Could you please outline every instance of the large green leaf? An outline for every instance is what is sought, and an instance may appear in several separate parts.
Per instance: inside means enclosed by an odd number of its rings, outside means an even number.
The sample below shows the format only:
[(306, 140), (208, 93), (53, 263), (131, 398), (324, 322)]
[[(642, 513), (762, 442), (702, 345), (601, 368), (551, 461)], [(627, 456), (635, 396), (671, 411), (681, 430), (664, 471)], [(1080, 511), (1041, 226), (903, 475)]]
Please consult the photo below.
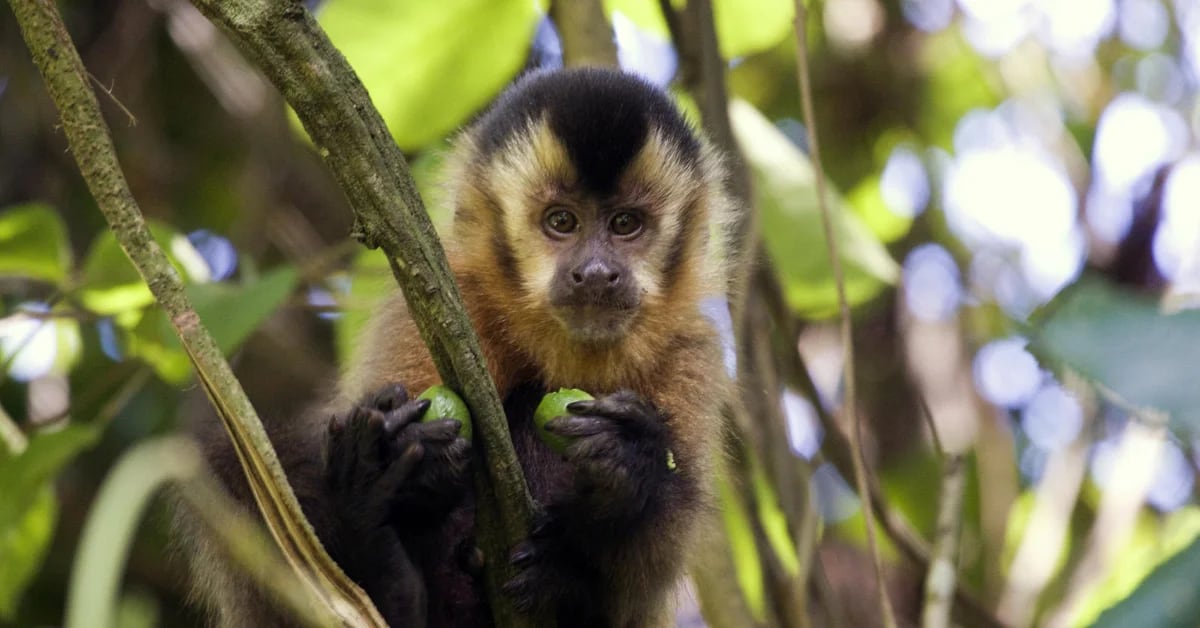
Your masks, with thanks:
[[(769, 49), (791, 34), (794, 9), (793, 0), (713, 0), (714, 21), (723, 59), (733, 59)], [(616, 10), (647, 32), (665, 40), (669, 38), (669, 30), (663, 17), (658, 0), (604, 0), (605, 8), (610, 14)], [(672, 0), (677, 7), (685, 3)]]
[[(298, 276), (294, 268), (282, 267), (260, 277), (240, 284), (224, 283), (191, 284), (186, 287), (186, 291), (200, 319), (225, 354), (231, 353), (286, 300), (297, 284)], [(178, 383), (184, 381), (191, 375), (191, 365), (174, 331), (162, 310), (156, 308), (134, 328), (129, 347), (130, 353), (147, 361), (165, 381)]]
[(19, 518), (9, 525), (0, 527), (0, 564), (5, 565), (0, 571), (0, 619), (12, 621), (23, 592), (40, 567), (53, 534), (58, 512), (54, 492), (50, 483), (45, 483), (34, 495), (34, 500)]
[(331, 39), (355, 69), (400, 147), (406, 150), (419, 149), (447, 135), (489, 102), (524, 65), (540, 12), (534, 0), (444, 0), (437, 2), (409, 0), (339, 0), (327, 3), (318, 17)]
[(1193, 628), (1200, 623), (1200, 597), (1196, 591), (1196, 576), (1200, 571), (1200, 539), (1170, 559), (1148, 576), (1129, 597), (1102, 613), (1092, 628), (1122, 628), (1130, 626), (1144, 626), (1158, 628)]
[[(811, 317), (827, 317), (837, 312), (836, 290), (823, 233), (815, 185), (815, 172), (809, 159), (749, 103), (735, 100), (730, 110), (735, 133), (754, 176), (762, 233), (768, 250), (781, 276), (788, 302), (800, 314)], [(845, 271), (847, 297), (853, 305), (874, 297), (882, 288), (898, 280), (898, 266), (877, 238), (831, 193), (831, 206), (840, 255)]]
[(65, 228), (58, 213), (44, 204), (29, 204), (7, 208), (0, 212), (0, 276), (11, 275), (41, 279), (59, 283), (64, 280), (71, 265), (71, 254)]
[(0, 566), (0, 618), (11, 618), (23, 591), (40, 566), (53, 533), (58, 511), (51, 481), (78, 453), (94, 444), (102, 432), (98, 425), (72, 424), (61, 430), (34, 435), (20, 455), (12, 455), (0, 447)]
[(1099, 279), (1085, 278), (1059, 295), (1038, 318), (1037, 326), (1031, 338), (1030, 350), (1047, 364), (1076, 372), (1135, 407), (1167, 413), (1174, 427), (1195, 433), (1200, 426), (1200, 388), (1197, 384), (1198, 362), (1200, 358), (1200, 311), (1189, 310), (1169, 315), (1162, 313), (1154, 299), (1123, 291)]

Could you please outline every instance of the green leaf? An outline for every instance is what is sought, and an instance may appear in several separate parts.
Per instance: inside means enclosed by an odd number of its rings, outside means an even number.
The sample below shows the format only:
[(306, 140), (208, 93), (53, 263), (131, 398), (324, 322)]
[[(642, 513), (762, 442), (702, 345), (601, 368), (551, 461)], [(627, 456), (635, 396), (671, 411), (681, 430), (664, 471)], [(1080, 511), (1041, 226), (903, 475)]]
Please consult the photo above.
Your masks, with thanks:
[[(1139, 513), (1133, 530), (1123, 546), (1111, 552), (1112, 558), (1105, 579), (1082, 600), (1070, 623), (1079, 626), (1092, 626), (1103, 612), (1118, 605), (1125, 600), (1137, 606), (1142, 602), (1132, 602), (1132, 597), (1144, 594), (1154, 596), (1148, 589), (1138, 593), (1140, 586), (1156, 586), (1147, 578), (1152, 578), (1155, 571), (1197, 542), (1200, 531), (1200, 508), (1188, 505), (1164, 516), (1144, 510)], [(1159, 626), (1161, 620), (1153, 618), (1146, 626)], [(1188, 625), (1195, 626), (1198, 613), (1192, 612), (1193, 620)]]
[[(93, 242), (83, 266), (79, 298), (89, 310), (102, 315), (124, 315), (154, 303), (154, 297), (110, 230), (99, 234)], [(206, 281), (209, 277), (208, 267), (199, 254), (185, 236), (169, 225), (148, 220), (148, 225), (154, 239), (177, 269), (183, 269), (187, 273), (180, 275), (196, 281)]]
[(0, 527), (0, 564), (5, 565), (0, 571), (0, 619), (13, 620), (23, 592), (39, 569), (53, 536), (58, 510), (53, 489), (51, 483), (44, 483), (36, 493), (30, 507), (11, 525)]
[[(713, 11), (716, 30), (723, 59), (733, 59), (770, 49), (792, 33), (794, 6), (792, 0), (713, 0)], [(619, 12), (649, 34), (664, 40), (669, 39), (669, 30), (661, 12), (658, 0), (605, 0), (604, 4), (607, 13)], [(672, 1), (678, 11), (684, 3)]]
[(1188, 310), (1169, 315), (1162, 313), (1153, 299), (1123, 291), (1099, 279), (1085, 278), (1064, 291), (1039, 314), (1036, 331), (1031, 336), (1030, 350), (1045, 363), (1060, 369), (1070, 369), (1137, 408), (1162, 412), (1169, 416), (1173, 427), (1192, 433), (1200, 432), (1200, 386), (1196, 386), (1197, 358), (1200, 354), (1200, 310)]
[(0, 276), (9, 275), (42, 279), (62, 284), (71, 265), (71, 253), (65, 227), (59, 214), (45, 204), (27, 204), (7, 208), (0, 213)]
[(741, 500), (734, 486), (726, 476), (722, 475), (718, 479), (718, 498), (726, 536), (730, 544), (738, 582), (752, 615), (760, 622), (764, 621), (766, 605), (762, 564), (752, 529), (750, 514)]
[[(730, 110), (735, 133), (754, 176), (761, 219), (760, 231), (784, 284), (785, 295), (791, 307), (805, 317), (826, 317), (837, 313), (837, 300), (815, 187), (815, 171), (807, 157), (750, 104), (734, 100)], [(870, 299), (898, 279), (899, 267), (877, 238), (831, 193), (830, 201), (839, 250), (845, 273), (847, 298), (853, 306)]]
[(524, 65), (539, 17), (539, 9), (532, 0), (445, 0), (438, 2), (379, 0), (341, 0), (325, 4), (318, 18), (331, 39), (355, 69), (398, 144), (405, 150), (416, 150), (442, 138), (487, 104)]
[(1168, 560), (1146, 578), (1142, 583), (1129, 597), (1102, 613), (1092, 627), (1097, 628), (1114, 628), (1132, 626), (1152, 626), (1156, 628), (1194, 628), (1200, 621), (1200, 596), (1196, 595), (1196, 574), (1200, 573), (1200, 539), (1193, 542), (1184, 550)]
[(61, 430), (36, 434), (30, 440), (28, 446), (20, 455), (0, 454), (0, 513), (0, 530), (11, 529), (33, 505), (39, 491), (76, 455), (93, 444), (102, 432), (99, 426), (85, 424), (71, 424)]
[[(228, 355), (238, 348), (290, 295), (298, 282), (297, 272), (291, 267), (281, 267), (255, 279), (241, 284), (219, 283), (193, 284), (186, 286), (186, 292), (201, 320), (224, 354)], [(160, 377), (169, 382), (181, 383), (191, 375), (191, 364), (165, 314), (161, 309), (156, 308), (137, 325), (131, 338), (129, 351), (152, 365)]]
[(713, 0), (713, 8), (716, 30), (723, 58), (732, 59), (770, 49), (793, 32), (794, 6), (792, 0)]

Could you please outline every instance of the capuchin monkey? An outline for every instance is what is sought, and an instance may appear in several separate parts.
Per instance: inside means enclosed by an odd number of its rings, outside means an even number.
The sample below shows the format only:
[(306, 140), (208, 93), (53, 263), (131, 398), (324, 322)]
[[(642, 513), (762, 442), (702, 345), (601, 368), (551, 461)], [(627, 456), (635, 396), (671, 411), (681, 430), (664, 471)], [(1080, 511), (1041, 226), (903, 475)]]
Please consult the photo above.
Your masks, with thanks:
[[(599, 68), (531, 73), (518, 81), (456, 141), (448, 165), (446, 192), (454, 212), (453, 231), (444, 244), (505, 410), (515, 449), (538, 507), (530, 536), (505, 556), (517, 570), (503, 590), (522, 611), (540, 612), (564, 626), (629, 627), (671, 625), (675, 590), (712, 508), (711, 490), (721, 442), (721, 407), (729, 388), (719, 337), (700, 309), (700, 299), (725, 292), (722, 241), (734, 213), (720, 161), (661, 90), (634, 76)], [(418, 421), (428, 404), (415, 395), (441, 380), (398, 292), (385, 300), (365, 329), (356, 355), (326, 410), (266, 426), (298, 497), (321, 542), (349, 577), (362, 587), (392, 627), (480, 627), (492, 625), (475, 538), (471, 448), (454, 420)], [(221, 626), (288, 625), (295, 621), (221, 561), (216, 547), (192, 528), (190, 552), (198, 591)], [(531, 419), (542, 396), (561, 387), (584, 389), (597, 399), (573, 404), (548, 427), (571, 443), (560, 455), (538, 438)], [(253, 502), (228, 438), (214, 420), (203, 437), (207, 455), (235, 496), (252, 509)]]

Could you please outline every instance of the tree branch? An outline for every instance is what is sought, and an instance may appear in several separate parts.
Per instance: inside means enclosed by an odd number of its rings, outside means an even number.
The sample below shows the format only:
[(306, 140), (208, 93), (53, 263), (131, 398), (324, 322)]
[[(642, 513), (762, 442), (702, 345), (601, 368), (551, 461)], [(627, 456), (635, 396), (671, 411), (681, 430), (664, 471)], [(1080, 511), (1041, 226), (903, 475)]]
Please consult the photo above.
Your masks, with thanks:
[(841, 340), (844, 352), (843, 369), (844, 394), (842, 407), (849, 422), (850, 443), (856, 482), (862, 505), (869, 551), (872, 558), (879, 591), (879, 602), (884, 625), (888, 628), (895, 628), (896, 622), (886, 586), (882, 561), (876, 542), (874, 509), (869, 496), (867, 475), (861, 442), (861, 419), (858, 414), (853, 339), (850, 307), (846, 296), (844, 272), (832, 223), (832, 215), (829, 207), (812, 102), (807, 53), (807, 11), (803, 0), (795, 0), (795, 31), (797, 43), (797, 60), (802, 108), (815, 170), (818, 202), (839, 304)]
[(485, 360), (446, 259), (403, 156), (354, 71), (301, 4), (290, 0), (193, 0), (197, 7), (218, 25), (263, 71), (292, 107), (350, 201), (356, 217), (354, 236), (370, 248), (382, 248), (389, 258), (394, 275), (405, 296), (411, 314), (445, 384), (461, 392), (470, 409), (475, 426), (477, 450), (485, 463), (476, 465), (476, 490), (482, 497), (477, 512), (477, 534), (489, 566), (485, 573), (492, 610), (498, 626), (524, 624), (499, 588), (512, 574), (507, 561), (508, 549), (527, 536), (532, 505), (505, 421), (501, 401), (485, 368)]
[(315, 595), (345, 622), (354, 625), (385, 625), (367, 596), (347, 578), (324, 551), (298, 505), (258, 417), (213, 339), (201, 324), (188, 299), (176, 271), (152, 237), (122, 173), (108, 130), (87, 80), (87, 73), (67, 32), (53, 0), (10, 0), (29, 50), (60, 113), (68, 143), (91, 192), (122, 247), (167, 314), (204, 387), (229, 432), (239, 458), (247, 472), (249, 484), (268, 527), (288, 560)]
[(550, 15), (560, 34), (564, 64), (571, 67), (584, 66), (618, 67), (618, 56), (613, 33), (605, 16), (600, 0), (553, 0), (550, 7)]

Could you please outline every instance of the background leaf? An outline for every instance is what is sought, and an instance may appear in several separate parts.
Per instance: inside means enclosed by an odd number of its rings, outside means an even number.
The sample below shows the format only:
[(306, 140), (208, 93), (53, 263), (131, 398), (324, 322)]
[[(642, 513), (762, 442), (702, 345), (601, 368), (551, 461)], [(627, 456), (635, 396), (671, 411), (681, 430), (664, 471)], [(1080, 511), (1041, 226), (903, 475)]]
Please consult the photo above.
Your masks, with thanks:
[(445, 0), (437, 2), (396, 2), (392, 0), (341, 0), (327, 4), (318, 17), (327, 34), (358, 73), (398, 144), (406, 150), (418, 149), (443, 138), (489, 102), (524, 64), (540, 14), (533, 0)]
[[(808, 158), (780, 131), (752, 106), (742, 101), (735, 101), (730, 110), (735, 133), (754, 175), (761, 219), (761, 231), (768, 250), (784, 283), (785, 295), (791, 307), (804, 316), (825, 317), (836, 313), (837, 300), (817, 202), (814, 171)], [(895, 282), (899, 273), (898, 266), (885, 249), (856, 216), (846, 211), (839, 199), (831, 198), (840, 256), (844, 263), (847, 296), (852, 305), (868, 300), (886, 286)]]
[(1150, 575), (1129, 597), (1101, 614), (1092, 628), (1119, 628), (1131, 626), (1152, 626), (1156, 628), (1193, 628), (1200, 613), (1200, 596), (1196, 595), (1196, 574), (1200, 572), (1200, 541), (1195, 541), (1184, 550), (1167, 561)]
[(0, 564), (5, 565), (0, 571), (0, 619), (12, 620), (23, 593), (32, 578), (38, 571), (53, 536), (58, 510), (52, 485), (47, 481), (34, 495), (34, 500), (16, 520), (0, 527)]
[(12, 275), (42, 279), (57, 283), (63, 282), (71, 265), (71, 252), (62, 220), (58, 213), (44, 204), (28, 204), (8, 208), (0, 212), (0, 275)]
[[(192, 284), (185, 289), (198, 315), (224, 353), (230, 354), (289, 297), (298, 282), (297, 271), (291, 267), (281, 267), (257, 278), (240, 284), (222, 283)], [(134, 330), (129, 350), (131, 354), (143, 358), (153, 366), (160, 377), (167, 381), (179, 383), (187, 380), (191, 373), (191, 365), (164, 313), (156, 307)]]
[(1190, 310), (1168, 315), (1161, 313), (1155, 300), (1128, 293), (1095, 278), (1086, 278), (1064, 292), (1048, 306), (1032, 338), (1030, 350), (1042, 360), (1057, 367), (1067, 367), (1118, 395), (1121, 399), (1139, 408), (1159, 410), (1168, 414), (1174, 427), (1195, 433), (1200, 426), (1200, 389), (1197, 385), (1197, 360), (1200, 355), (1200, 310)]

